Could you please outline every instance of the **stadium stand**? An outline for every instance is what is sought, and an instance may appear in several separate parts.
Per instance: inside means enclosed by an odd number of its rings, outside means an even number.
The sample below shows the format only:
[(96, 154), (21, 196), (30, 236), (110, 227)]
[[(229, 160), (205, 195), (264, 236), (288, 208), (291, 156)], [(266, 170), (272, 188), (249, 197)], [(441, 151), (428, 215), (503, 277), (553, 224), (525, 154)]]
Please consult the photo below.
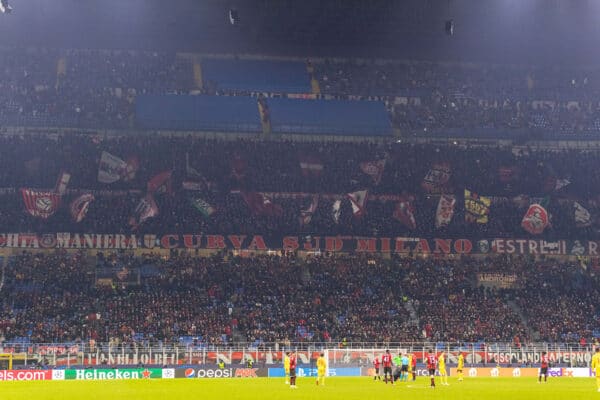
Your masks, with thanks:
[(320, 135), (335, 135), (342, 136), (346, 135), (365, 136), (391, 136), (392, 130), (388, 115), (385, 106), (382, 102), (361, 102), (345, 100), (308, 100), (273, 98), (268, 100), (269, 107), (271, 111), (271, 118), (273, 133), (284, 133)]
[(204, 81), (207, 86), (218, 91), (238, 91), (284, 93), (310, 93), (311, 89), (306, 66), (303, 62), (293, 61), (246, 60), (204, 58), (201, 63)]
[[(272, 116), (284, 133), (294, 130), (322, 133), (325, 129), (313, 128), (312, 124), (327, 123), (329, 133), (340, 134), (335, 119), (326, 120), (309, 107), (335, 110), (335, 103), (298, 103), (298, 113), (306, 112), (306, 121), (290, 123), (288, 108), (277, 103), (289, 101), (271, 97), (304, 96), (317, 99), (360, 100), (377, 100), (385, 103), (394, 127), (404, 136), (526, 139), (547, 137), (594, 138), (598, 130), (600, 118), (594, 96), (598, 93), (597, 70), (588, 68), (553, 68), (448, 64), (421, 62), (384, 62), (326, 60), (286, 61), (198, 57), (151, 52), (75, 50), (63, 51), (2, 49), (2, 93), (0, 111), (5, 126), (49, 126), (124, 129), (134, 127), (137, 96), (145, 94), (196, 94), (248, 96), (258, 97), (261, 92), (273, 105)], [(340, 103), (361, 115), (375, 105)], [(377, 115), (377, 131), (388, 132), (387, 119)]]
[[(466, 342), (592, 341), (599, 336), (597, 253), (600, 176), (596, 152), (408, 142), (403, 137), (526, 135), (595, 135), (599, 129), (594, 72), (420, 63), (379, 63), (315, 60), (298, 62), (189, 58), (174, 54), (92, 51), (28, 51), (0, 50), (0, 114), (3, 128), (81, 128), (82, 131), (0, 137), (0, 249), (10, 257), (2, 274), (0, 328), (4, 343), (81, 342), (182, 342), (207, 346), (233, 343), (453, 341)], [(359, 137), (356, 141), (290, 141), (285, 135)], [(160, 135), (153, 130), (181, 130), (177, 136)], [(211, 131), (212, 139), (194, 135), (190, 131)], [(258, 140), (272, 133), (275, 140)]]
[[(511, 265), (519, 284), (513, 288), (494, 289), (477, 286), (478, 273), (507, 273), (506, 264), (494, 259), (445, 261), (437, 260), (386, 260), (373, 255), (364, 257), (312, 257), (304, 259), (294, 257), (262, 256), (242, 258), (228, 254), (200, 257), (173, 254), (168, 261), (157, 255), (147, 254), (141, 258), (115, 254), (86, 257), (84, 252), (72, 254), (38, 254), (24, 252), (13, 259), (6, 271), (6, 290), (2, 291), (2, 333), (6, 342), (21, 338), (38, 343), (83, 341), (87, 340), (131, 342), (144, 340), (174, 342), (180, 337), (195, 337), (207, 345), (222, 345), (235, 340), (247, 342), (325, 342), (346, 340), (350, 342), (407, 342), (423, 340), (461, 342), (504, 342), (542, 340), (550, 342), (577, 341), (582, 337), (592, 338), (592, 326), (597, 326), (597, 310), (569, 288), (557, 285), (575, 278), (585, 286), (574, 284), (573, 289), (586, 289), (590, 299), (597, 294), (597, 280), (581, 269), (552, 263), (512, 260)], [(110, 265), (116, 272), (107, 280), (97, 272), (104, 265)], [(156, 272), (129, 279), (150, 264)], [(526, 316), (522, 318), (509, 304), (517, 300)], [(559, 307), (544, 307), (539, 297), (560, 303)], [(417, 310), (417, 320), (411, 318), (409, 310), (414, 306)], [(590, 309), (582, 308), (581, 303), (590, 305)]]
[(217, 96), (152, 95), (151, 95), (137, 96), (136, 105), (136, 126), (145, 129), (204, 131), (247, 132), (256, 133), (261, 132), (261, 127), (256, 100), (249, 97)]

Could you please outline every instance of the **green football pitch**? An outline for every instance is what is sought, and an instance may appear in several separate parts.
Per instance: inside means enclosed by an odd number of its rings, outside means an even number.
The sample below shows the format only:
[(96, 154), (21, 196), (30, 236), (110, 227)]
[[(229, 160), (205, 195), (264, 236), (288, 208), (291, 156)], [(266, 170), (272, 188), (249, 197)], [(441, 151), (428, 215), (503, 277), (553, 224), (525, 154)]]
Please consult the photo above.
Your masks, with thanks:
[(420, 378), (415, 382), (401, 383), (393, 386), (374, 381), (370, 378), (350, 378), (336, 377), (327, 379), (326, 386), (316, 386), (314, 379), (304, 378), (298, 380), (298, 388), (294, 390), (287, 386), (282, 379), (273, 378), (205, 379), (147, 380), (123, 381), (98, 381), (0, 382), (0, 399), (16, 399), (23, 400), (54, 399), (58, 400), (75, 399), (165, 400), (172, 399), (198, 400), (211, 399), (274, 399), (279, 400), (290, 399), (359, 400), (404, 399), (487, 400), (529, 400), (533, 399), (548, 400), (556, 399), (581, 400), (600, 399), (600, 392), (596, 391), (595, 380), (591, 378), (559, 378), (550, 380), (547, 384), (538, 384), (534, 378), (472, 378), (458, 383), (455, 378), (450, 380), (450, 386), (438, 386), (434, 389), (428, 388), (427, 378)]

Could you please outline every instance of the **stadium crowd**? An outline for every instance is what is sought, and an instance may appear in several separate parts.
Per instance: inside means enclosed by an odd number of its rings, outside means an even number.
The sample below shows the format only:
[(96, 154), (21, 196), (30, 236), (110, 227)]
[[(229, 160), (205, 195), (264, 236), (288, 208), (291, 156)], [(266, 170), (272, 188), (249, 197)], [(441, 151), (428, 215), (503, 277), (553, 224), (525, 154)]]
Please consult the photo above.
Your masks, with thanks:
[[(323, 234), (442, 237), (531, 237), (521, 226), (521, 221), (530, 203), (543, 202), (551, 217), (551, 224), (541, 237), (548, 239), (592, 239), (598, 237), (597, 225), (599, 185), (596, 154), (569, 150), (554, 152), (524, 150), (517, 152), (502, 148), (468, 148), (452, 145), (329, 143), (312, 144), (292, 142), (206, 139), (190, 137), (143, 136), (115, 138), (81, 135), (66, 135), (58, 137), (33, 136), (0, 138), (0, 211), (0, 221), (5, 232), (75, 232), (118, 233), (131, 232), (131, 219), (152, 178), (165, 171), (172, 171), (167, 193), (154, 193), (159, 213), (138, 226), (137, 233), (179, 233), (202, 232), (218, 234), (255, 233), (271, 236)], [(60, 209), (46, 220), (25, 214), (20, 188), (52, 189), (61, 170), (70, 172), (71, 178)], [(100, 158), (103, 151), (125, 159), (135, 159), (139, 168), (132, 179), (106, 183), (98, 182)], [(464, 188), (492, 199), (487, 223), (473, 223), (465, 221)], [(454, 215), (446, 226), (435, 227), (440, 192), (455, 196)], [(92, 191), (96, 198), (89, 206), (88, 216), (74, 223), (69, 205), (78, 195)], [(432, 188), (422, 185), (433, 167), (442, 164), (446, 166), (447, 181)], [(347, 194), (363, 190), (369, 191), (361, 216), (355, 214)], [(415, 219), (414, 225), (398, 216), (398, 204), (408, 204)], [(191, 202), (200, 198), (213, 209), (203, 214)], [(585, 218), (575, 216), (575, 201), (589, 212)], [(319, 196), (308, 220), (302, 219), (314, 198)], [(364, 163), (385, 163), (378, 171), (364, 167)], [(258, 208), (250, 194), (265, 193)], [(338, 217), (333, 211), (335, 200), (341, 200)], [(321, 166), (316, 172), (302, 163)]]
[[(308, 257), (261, 255), (238, 257), (226, 252), (207, 257), (195, 257), (183, 252), (166, 258), (151, 253), (139, 258), (124, 254), (105, 254), (95, 257), (85, 253), (23, 253), (10, 259), (4, 274), (0, 327), (4, 343), (17, 339), (41, 343), (87, 341), (127, 343), (140, 342), (173, 342), (182, 337), (193, 337), (197, 343), (223, 345), (236, 340), (258, 344), (266, 342), (397, 342), (402, 341), (503, 342), (541, 340), (549, 342), (591, 340), (598, 323), (597, 303), (591, 300), (597, 293), (598, 280), (577, 266), (567, 266), (554, 262), (536, 263), (528, 259), (516, 258), (505, 260), (499, 258), (447, 260), (382, 259), (376, 256)], [(480, 287), (477, 278), (479, 272), (506, 273), (509, 262), (518, 278), (514, 287), (499, 289)], [(106, 268), (116, 272), (109, 282), (98, 278)], [(586, 289), (589, 297), (581, 298), (578, 291)], [(136, 278), (126, 280), (123, 271)], [(581, 282), (570, 287), (565, 282)]]

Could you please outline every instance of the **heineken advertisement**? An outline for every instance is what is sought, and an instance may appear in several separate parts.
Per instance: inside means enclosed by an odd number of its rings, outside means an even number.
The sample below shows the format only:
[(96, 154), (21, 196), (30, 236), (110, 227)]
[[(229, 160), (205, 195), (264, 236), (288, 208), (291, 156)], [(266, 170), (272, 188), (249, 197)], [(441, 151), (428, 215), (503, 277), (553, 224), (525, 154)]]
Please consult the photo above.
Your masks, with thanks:
[(73, 233), (64, 232), (43, 234), (27, 233), (0, 233), (0, 248), (39, 249), (177, 249), (238, 250), (263, 251), (272, 250), (295, 251), (300, 250), (311, 251), (374, 253), (388, 253), (420, 255), (473, 254), (504, 254), (563, 255), (600, 257), (600, 241), (576, 240), (555, 240), (512, 238), (437, 238), (401, 237), (325, 236), (316, 235), (288, 236), (276, 236), (235, 234), (223, 235), (201, 234), (115, 234)]
[(144, 368), (125, 368), (121, 369), (117, 368), (115, 369), (68, 369), (64, 371), (64, 380), (121, 380), (144, 379), (174, 378), (174, 369)]

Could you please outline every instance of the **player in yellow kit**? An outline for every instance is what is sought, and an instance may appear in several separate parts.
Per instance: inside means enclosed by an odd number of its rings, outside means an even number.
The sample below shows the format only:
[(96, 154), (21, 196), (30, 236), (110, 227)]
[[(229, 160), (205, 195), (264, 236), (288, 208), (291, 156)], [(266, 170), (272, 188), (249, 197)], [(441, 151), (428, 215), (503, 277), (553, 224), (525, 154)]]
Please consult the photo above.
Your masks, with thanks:
[(444, 385), (448, 386), (449, 385), (445, 363), (445, 357), (443, 351), (438, 357), (438, 370), (440, 374), (441, 380), (441, 384)]
[(600, 392), (600, 347), (597, 347), (594, 356), (593, 355), (592, 360), (591, 367), (595, 374), (596, 375), (597, 391)]
[(457, 367), (458, 381), (463, 381), (463, 375), (464, 361), (464, 357), (462, 353), (459, 353), (457, 364)]
[(326, 373), (327, 363), (324, 356), (324, 353), (321, 353), (319, 358), (317, 360), (317, 377), (316, 384), (319, 385), (324, 386), (325, 384), (325, 377)]
[(289, 384), (290, 382), (289, 377), (290, 379), (290, 363), (289, 352), (286, 352), (284, 358), (284, 368), (285, 380), (285, 384)]

